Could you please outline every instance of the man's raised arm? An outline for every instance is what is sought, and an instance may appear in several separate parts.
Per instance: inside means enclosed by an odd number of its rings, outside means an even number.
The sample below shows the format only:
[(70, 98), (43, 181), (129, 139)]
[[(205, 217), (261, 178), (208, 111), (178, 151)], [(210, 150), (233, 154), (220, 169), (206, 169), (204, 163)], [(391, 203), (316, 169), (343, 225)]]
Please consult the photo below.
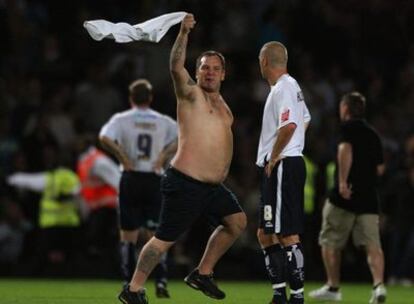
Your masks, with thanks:
[(187, 14), (183, 20), (181, 24), (180, 31), (172, 48), (170, 55), (170, 70), (173, 80), (176, 94), (178, 98), (185, 98), (189, 96), (195, 83), (185, 68), (186, 51), (188, 39), (188, 34), (195, 24), (194, 16), (191, 14)]

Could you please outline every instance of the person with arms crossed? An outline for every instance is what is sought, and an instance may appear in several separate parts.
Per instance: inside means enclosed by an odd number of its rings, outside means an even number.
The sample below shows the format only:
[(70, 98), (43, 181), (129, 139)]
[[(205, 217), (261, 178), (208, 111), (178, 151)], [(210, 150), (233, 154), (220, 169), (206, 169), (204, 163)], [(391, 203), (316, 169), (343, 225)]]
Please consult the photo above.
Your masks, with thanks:
[(143, 286), (152, 270), (161, 257), (192, 224), (201, 215), (206, 215), (218, 225), (210, 237), (198, 267), (185, 278), (185, 282), (190, 286), (215, 299), (223, 299), (226, 294), (217, 287), (213, 277), (213, 269), (220, 258), (231, 246), (246, 226), (246, 217), (234, 194), (222, 184), (228, 173), (233, 154), (233, 137), (231, 129), (233, 117), (220, 92), (220, 87), (225, 75), (225, 59), (220, 53), (213, 51), (204, 52), (198, 58), (196, 64), (196, 83), (190, 76), (184, 66), (189, 32), (195, 25), (193, 14), (187, 14), (181, 24), (180, 30), (170, 54), (170, 69), (174, 84), (177, 101), (177, 113), (179, 130), (178, 150), (171, 162), (171, 166), (162, 177), (161, 187), (163, 199), (163, 203), (159, 226), (153, 238), (146, 244), (141, 252), (132, 281), (119, 295), (121, 302), (129, 304), (144, 304), (148, 303)]
[[(266, 268), (274, 291), (273, 300), (269, 303), (278, 304), (304, 304), (304, 259), (302, 247), (299, 235), (303, 232), (304, 218), (304, 187), (306, 175), (306, 171), (302, 153), (304, 146), (305, 132), (310, 120), (310, 115), (305, 103), (301, 89), (295, 79), (287, 73), (288, 52), (284, 45), (279, 42), (272, 41), (265, 44), (260, 51), (259, 60), (262, 77), (267, 80), (271, 88), (265, 104), (256, 164), (261, 168), (263, 173), (261, 189), (259, 228), (257, 232), (258, 239), (264, 254)], [(286, 288), (286, 281), (290, 286), (290, 299), (287, 303)]]
[(385, 170), (381, 140), (375, 131), (364, 119), (366, 101), (364, 96), (358, 92), (351, 92), (343, 96), (340, 103), (340, 116), (341, 124), (338, 148), (334, 188), (331, 192), (323, 208), (323, 220), (319, 238), (319, 242), (326, 272), (327, 280), (326, 284), (322, 287), (309, 293), (310, 298), (322, 300), (339, 301), (343, 298), (339, 289), (340, 279), (340, 269), (341, 251), (345, 246), (352, 231), (354, 244), (359, 247), (364, 247), (367, 255), (367, 259), (373, 279), (373, 286), (372, 295), (369, 303), (384, 303), (386, 299), (386, 290), (383, 283), (384, 269), (384, 258), (380, 240), (379, 227), (377, 184), (378, 178)]
[[(175, 121), (169, 117), (151, 109), (150, 106), (153, 99), (153, 91), (151, 83), (145, 79), (138, 79), (129, 85), (129, 98), (132, 108), (128, 110), (114, 115), (102, 128), (100, 132), (100, 140), (103, 147), (116, 157), (122, 166), (122, 174), (119, 187), (120, 237), (121, 268), (125, 283), (129, 282), (135, 269), (137, 252), (136, 245), (140, 228), (145, 228), (153, 232), (157, 228), (161, 208), (160, 177), (164, 163), (176, 150), (177, 129)], [(158, 297), (168, 297), (166, 271), (166, 251), (156, 272), (156, 293)]]

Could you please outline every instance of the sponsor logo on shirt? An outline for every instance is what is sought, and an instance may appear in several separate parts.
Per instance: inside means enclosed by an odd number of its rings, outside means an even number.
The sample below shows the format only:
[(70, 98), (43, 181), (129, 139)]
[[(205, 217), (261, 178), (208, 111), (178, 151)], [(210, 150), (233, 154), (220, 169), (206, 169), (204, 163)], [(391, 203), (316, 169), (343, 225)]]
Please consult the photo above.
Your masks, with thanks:
[(135, 122), (134, 124), (136, 128), (151, 130), (155, 130), (157, 129), (157, 125), (155, 123), (139, 122)]
[(289, 119), (290, 110), (288, 108), (286, 111), (281, 114), (281, 121), (282, 123), (288, 121)]

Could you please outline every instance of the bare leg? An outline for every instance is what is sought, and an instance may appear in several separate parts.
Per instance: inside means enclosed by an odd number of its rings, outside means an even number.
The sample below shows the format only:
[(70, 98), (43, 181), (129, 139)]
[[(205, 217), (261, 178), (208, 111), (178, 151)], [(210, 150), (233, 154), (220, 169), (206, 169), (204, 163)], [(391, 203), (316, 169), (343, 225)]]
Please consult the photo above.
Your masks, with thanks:
[(132, 280), (130, 283), (130, 290), (135, 292), (141, 289), (154, 268), (158, 264), (163, 253), (167, 252), (170, 247), (175, 243), (173, 242), (166, 242), (158, 239), (154, 237), (152, 237), (143, 248), (140, 254), (137, 264)]
[(245, 228), (247, 220), (246, 215), (242, 212), (234, 214), (228, 216), (223, 219), (224, 224), (217, 227), (210, 237), (208, 242), (203, 256), (200, 262), (198, 267), (199, 273), (203, 275), (210, 274), (217, 262), (220, 258), (231, 246)]
[(299, 243), (300, 241), (299, 235), (295, 234), (297, 235), (290, 235), (284, 236), (280, 235), (278, 238), (283, 247), (286, 247)]
[(135, 244), (136, 243), (138, 239), (139, 233), (138, 229), (134, 229), (136, 230), (120, 230), (120, 239), (121, 241), (125, 241), (130, 242)]
[(327, 284), (332, 287), (339, 287), (340, 279), (340, 273), (341, 255), (341, 251), (338, 249), (333, 248), (324, 246), (322, 246), (321, 253), (322, 251), (322, 256), (327, 276)]
[(263, 229), (259, 228), (257, 231), (257, 237), (260, 245), (262, 249), (269, 247), (273, 245), (279, 244), (279, 242), (278, 238), (276, 234), (265, 234)]
[(384, 257), (382, 249), (379, 246), (375, 245), (368, 245), (367, 247), (366, 245), (367, 261), (373, 278), (373, 282), (374, 286), (379, 285), (377, 284), (383, 283), (384, 275)]

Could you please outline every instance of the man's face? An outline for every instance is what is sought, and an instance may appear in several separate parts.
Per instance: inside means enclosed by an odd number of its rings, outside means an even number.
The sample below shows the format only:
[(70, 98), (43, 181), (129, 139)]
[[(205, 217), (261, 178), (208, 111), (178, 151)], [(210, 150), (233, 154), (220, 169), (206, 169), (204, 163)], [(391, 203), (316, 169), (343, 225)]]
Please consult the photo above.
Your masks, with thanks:
[(200, 65), (196, 72), (196, 76), (197, 82), (201, 88), (208, 92), (215, 92), (219, 91), (221, 82), (224, 80), (225, 74), (220, 58), (217, 56), (205, 56), (201, 58)]

